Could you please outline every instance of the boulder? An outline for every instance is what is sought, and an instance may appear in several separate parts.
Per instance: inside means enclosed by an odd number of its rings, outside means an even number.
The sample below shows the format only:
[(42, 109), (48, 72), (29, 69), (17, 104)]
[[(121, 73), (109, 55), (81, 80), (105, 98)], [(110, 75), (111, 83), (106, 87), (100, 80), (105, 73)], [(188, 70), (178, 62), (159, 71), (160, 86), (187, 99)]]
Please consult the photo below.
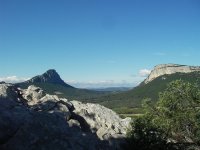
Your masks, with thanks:
[(116, 113), (109, 109), (105, 107), (98, 104), (87, 103), (85, 104), (78, 101), (71, 101), (75, 108), (74, 112), (79, 115), (82, 116), (89, 126), (91, 131), (94, 132), (96, 132), (97, 136), (102, 140), (106, 140), (110, 138), (124, 137), (126, 134), (127, 129), (129, 128), (129, 124), (131, 120), (131, 118), (121, 119)]
[(32, 110), (47, 112), (52, 113), (56, 113), (57, 115), (61, 115), (67, 119), (68, 121), (70, 117), (71, 116), (69, 108), (70, 109), (72, 109), (72, 105), (67, 99), (63, 98), (58, 98), (58, 96), (54, 95), (50, 95), (45, 93), (42, 89), (33, 85), (31, 85), (26, 89), (21, 91), (22, 97), (27, 101), (28, 107), (29, 105)]
[(5, 83), (1, 83), (0, 86), (0, 98), (13, 99), (17, 99), (18, 97), (18, 90), (17, 89), (14, 85)]
[(1, 98), (0, 99), (0, 144), (2, 145), (6, 143), (13, 137), (21, 126), (29, 120), (31, 116), (30, 111), (23, 105), (22, 105), (16, 101), (11, 99)]

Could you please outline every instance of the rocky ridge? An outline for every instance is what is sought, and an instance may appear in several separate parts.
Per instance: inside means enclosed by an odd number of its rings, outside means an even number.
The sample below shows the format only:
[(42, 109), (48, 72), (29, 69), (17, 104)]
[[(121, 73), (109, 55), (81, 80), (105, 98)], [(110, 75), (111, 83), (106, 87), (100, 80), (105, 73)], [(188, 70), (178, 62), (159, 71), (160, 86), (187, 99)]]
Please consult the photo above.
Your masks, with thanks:
[(158, 65), (154, 67), (154, 68), (151, 72), (147, 79), (145, 79), (144, 83), (146, 84), (150, 82), (156, 78), (160, 76), (164, 75), (168, 74), (166, 75), (177, 73), (188, 73), (196, 71), (200, 71), (200, 67), (198, 66), (188, 66), (184, 65), (172, 64), (160, 64), (162, 65)]
[(46, 150), (44, 149), (52, 150), (56, 149), (63, 150), (61, 149), (80, 150), (85, 149), (89, 150), (104, 149), (121, 149), (121, 145), (126, 141), (124, 140), (126, 131), (129, 128), (130, 118), (122, 119), (115, 113), (111, 110), (97, 104), (93, 104), (89, 103), (85, 104), (77, 101), (73, 101), (69, 102), (66, 98), (60, 98), (55, 95), (46, 94), (40, 87), (30, 86), (26, 89), (21, 89), (14, 85), (10, 84), (2, 83), (0, 87), (0, 149), (5, 150), (24, 150), (28, 149), (33, 150), (38, 149)]
[(27, 81), (23, 82), (26, 83), (48, 83), (59, 84), (65, 86), (70, 87), (74, 88), (73, 87), (67, 84), (62, 80), (60, 76), (56, 71), (57, 70), (51, 69), (50, 69), (41, 75), (36, 76)]

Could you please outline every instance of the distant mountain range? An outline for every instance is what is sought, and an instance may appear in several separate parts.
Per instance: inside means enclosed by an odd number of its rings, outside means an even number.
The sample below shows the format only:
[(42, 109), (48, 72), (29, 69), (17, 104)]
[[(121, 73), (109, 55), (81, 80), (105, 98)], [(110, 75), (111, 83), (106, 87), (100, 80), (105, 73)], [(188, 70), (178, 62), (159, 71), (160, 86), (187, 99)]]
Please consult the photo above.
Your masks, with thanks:
[(63, 81), (58, 73), (54, 69), (50, 69), (41, 75), (36, 76), (27, 81), (21, 83), (17, 83), (16, 85), (22, 88), (26, 88), (31, 85), (33, 85), (37, 86), (41, 88), (47, 93), (54, 95), (58, 95), (60, 97), (65, 97), (69, 99), (69, 100), (78, 99), (84, 100), (85, 99), (92, 99), (92, 97), (95, 97), (105, 95), (109, 93), (109, 92), (102, 91), (98, 91), (83, 89), (76, 88), (68, 84)]
[(200, 67), (196, 66), (191, 66), (172, 64), (161, 64), (163, 65), (158, 65), (154, 67), (149, 76), (138, 86), (132, 89), (124, 87), (95, 89), (79, 89), (72, 86), (66, 83), (62, 80), (57, 72), (53, 69), (48, 70), (48, 71), (41, 75), (36, 76), (29, 80), (21, 83), (17, 83), (16, 85), (22, 88), (26, 88), (30, 85), (34, 85), (42, 88), (46, 93), (58, 95), (60, 97), (65, 97), (71, 100), (76, 99), (84, 102), (88, 102), (99, 103), (105, 106), (113, 109), (130, 108), (136, 108), (141, 106), (141, 101), (145, 98), (150, 98), (154, 101), (156, 101), (158, 97), (159, 92), (162, 92), (166, 87), (169, 82), (179, 79), (193, 83), (200, 81)]
[(89, 90), (100, 91), (113, 92), (113, 93), (118, 92), (128, 91), (129, 90), (133, 88), (134, 87), (108, 87), (106, 88), (88, 88)]

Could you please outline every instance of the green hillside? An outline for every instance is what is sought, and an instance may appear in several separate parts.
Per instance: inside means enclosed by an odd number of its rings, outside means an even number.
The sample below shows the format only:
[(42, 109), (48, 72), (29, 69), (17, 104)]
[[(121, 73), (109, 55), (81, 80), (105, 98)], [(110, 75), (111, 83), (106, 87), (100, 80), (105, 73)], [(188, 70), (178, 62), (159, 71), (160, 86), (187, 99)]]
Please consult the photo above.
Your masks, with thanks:
[(28, 88), (28, 86), (33, 85), (34, 85), (41, 88), (47, 93), (53, 95), (57, 95), (60, 97), (64, 97), (70, 100), (83, 100), (85, 99), (90, 100), (94, 98), (108, 94), (111, 92), (101, 91), (96, 91), (83, 89), (79, 89), (72, 86), (68, 84), (63, 81), (58, 73), (53, 69), (49, 69), (51, 70), (48, 70), (44, 73), (42, 75), (38, 75), (34, 77), (27, 81), (21, 83), (17, 83), (16, 85), (22, 88)]
[(92, 100), (94, 102), (99, 103), (105, 106), (113, 109), (120, 113), (126, 112), (131, 113), (131, 112), (138, 113), (141, 111), (137, 109), (140, 108), (142, 100), (145, 98), (150, 98), (153, 100), (152, 101), (156, 102), (158, 97), (159, 92), (163, 91), (166, 87), (169, 82), (180, 79), (191, 83), (196, 83), (196, 82), (200, 83), (200, 72), (194, 72), (192, 73), (177, 73), (170, 75), (164, 75), (160, 77), (159, 77), (147, 84), (141, 83), (140, 85), (129, 91), (115, 94), (98, 97), (97, 98)]
[(60, 97), (64, 97), (70, 100), (74, 100), (89, 101), (91, 102), (91, 99), (101, 96), (106, 95), (111, 92), (95, 91), (83, 89), (80, 89), (68, 86), (60, 85), (61, 84), (49, 83), (20, 83), (16, 85), (22, 88), (26, 88), (31, 85), (34, 85), (43, 89), (46, 93), (54, 95), (58, 95)]
[(22, 88), (26, 88), (30, 85), (34, 85), (40, 87), (47, 93), (57, 95), (60, 97), (65, 97), (70, 100), (78, 100), (83, 102), (87, 102), (98, 103), (103, 105), (114, 110), (120, 114), (140, 114), (144, 111), (140, 109), (141, 107), (141, 103), (144, 98), (151, 98), (155, 103), (157, 100), (159, 92), (163, 92), (169, 82), (176, 80), (181, 79), (184, 81), (190, 82), (191, 83), (200, 82), (200, 72), (194, 72), (192, 73), (177, 73), (170, 75), (164, 75), (155, 79), (147, 84), (141, 83), (140, 85), (129, 91), (116, 93), (109, 92), (103, 91), (95, 91), (83, 89), (79, 89), (69, 86), (53, 83), (28, 83), (26, 82), (17, 84), (18, 86)]

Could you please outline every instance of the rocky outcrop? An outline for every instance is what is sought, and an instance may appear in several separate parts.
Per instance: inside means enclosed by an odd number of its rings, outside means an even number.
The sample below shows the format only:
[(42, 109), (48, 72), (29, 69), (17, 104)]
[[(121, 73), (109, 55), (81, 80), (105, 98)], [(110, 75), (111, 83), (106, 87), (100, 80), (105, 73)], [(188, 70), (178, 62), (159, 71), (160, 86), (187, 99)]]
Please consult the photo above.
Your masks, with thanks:
[(188, 66), (184, 65), (170, 64), (160, 64), (162, 65), (158, 65), (154, 67), (154, 68), (151, 72), (147, 79), (145, 79), (144, 83), (146, 84), (150, 82), (156, 78), (162, 76), (162, 75), (178, 73), (188, 73), (196, 71), (200, 71), (200, 67), (198, 66)]
[(3, 83), (4, 82), (0, 83), (0, 97), (2, 98), (13, 99), (17, 99), (18, 98), (18, 94), (17, 91), (19, 91), (15, 88), (16, 87), (11, 84)]
[(45, 149), (52, 150), (58, 149), (63, 150), (67, 149), (74, 150), (79, 150), (86, 149), (84, 150), (109, 149), (121, 149), (121, 144), (125, 142), (124, 139), (127, 128), (129, 127), (130, 119), (122, 119), (115, 113), (111, 110), (96, 104), (85, 104), (75, 101), (70, 102), (64, 98), (59, 98), (55, 95), (46, 94), (42, 89), (34, 86), (30, 86), (26, 89), (21, 89), (11, 84), (0, 84), (0, 149), (5, 150), (28, 150), (26, 149), (35, 150)]
[(67, 84), (62, 80), (60, 76), (56, 71), (57, 70), (51, 69), (47, 71), (44, 73), (44, 74), (36, 76), (27, 81), (23, 82), (26, 83), (52, 83), (61, 85), (73, 88), (73, 87)]
[[(74, 112), (79, 115), (83, 117), (88, 123), (90, 125), (90, 129), (94, 132), (100, 133), (98, 134), (101, 139), (105, 139), (107, 137), (114, 135), (114, 134), (125, 135), (126, 133), (127, 128), (130, 121), (130, 118), (122, 119), (114, 112), (111, 110), (103, 106), (98, 104), (94, 104), (90, 103), (84, 104), (78, 101), (71, 101), (75, 109)], [(100, 132), (102, 131), (106, 132), (104, 133)]]
[(80, 102), (76, 101), (72, 101), (72, 103), (75, 109), (74, 112), (82, 117), (88, 123), (90, 130), (94, 133), (96, 133), (99, 138), (100, 139), (109, 141), (111, 145), (112, 144), (118, 147), (119, 145), (112, 141), (115, 141), (115, 139), (121, 139), (125, 138), (126, 132), (129, 126), (129, 124), (131, 120), (130, 118), (122, 119), (114, 112), (112, 110), (105, 108), (105, 107), (98, 104), (94, 104), (90, 103), (84, 104)]

